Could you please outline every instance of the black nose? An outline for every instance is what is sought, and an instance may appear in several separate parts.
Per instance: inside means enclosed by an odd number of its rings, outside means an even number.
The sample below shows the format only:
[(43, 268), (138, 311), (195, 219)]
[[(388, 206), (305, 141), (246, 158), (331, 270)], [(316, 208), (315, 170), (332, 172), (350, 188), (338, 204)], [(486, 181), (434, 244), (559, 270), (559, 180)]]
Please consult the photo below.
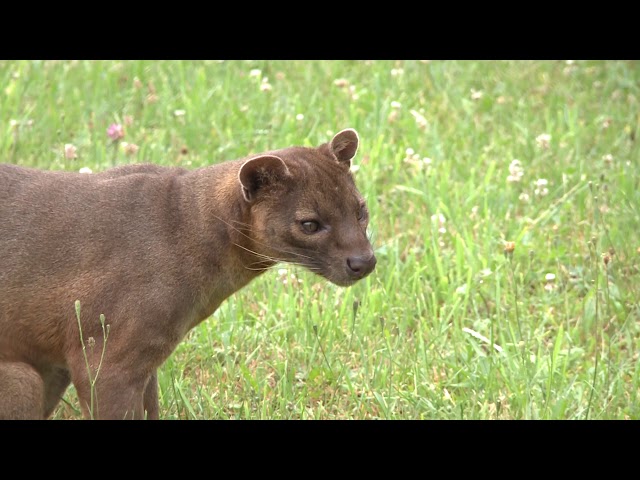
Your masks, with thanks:
[(364, 277), (373, 271), (377, 262), (375, 255), (371, 254), (370, 256), (352, 256), (347, 258), (347, 271), (350, 276), (354, 278), (359, 279)]

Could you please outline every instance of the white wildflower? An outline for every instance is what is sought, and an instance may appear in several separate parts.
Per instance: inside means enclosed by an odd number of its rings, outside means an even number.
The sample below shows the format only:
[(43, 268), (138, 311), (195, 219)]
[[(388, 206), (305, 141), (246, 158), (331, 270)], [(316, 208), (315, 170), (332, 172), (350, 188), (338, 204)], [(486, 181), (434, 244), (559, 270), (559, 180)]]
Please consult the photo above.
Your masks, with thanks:
[(483, 97), (483, 92), (479, 90), (476, 90), (472, 88), (470, 90), (471, 95), (470, 95), (472, 100), (478, 100)]
[(428, 126), (428, 122), (424, 116), (419, 112), (415, 110), (410, 110), (410, 112), (414, 117), (417, 124), (420, 129), (423, 130)]
[(356, 91), (356, 89), (355, 85), (350, 85), (349, 88), (349, 92), (353, 101), (358, 100), (359, 96), (359, 95)]
[(522, 167), (521, 162), (517, 159), (513, 159), (509, 166), (509, 174), (507, 178), (507, 182), (511, 183), (516, 182), (520, 182), (524, 174), (524, 171)]
[(431, 218), (432, 223), (439, 225), (438, 232), (443, 235), (447, 231), (445, 227), (446, 221), (446, 219), (443, 214), (439, 213), (432, 215)]
[(260, 90), (264, 92), (265, 91), (271, 91), (272, 89), (272, 85), (268, 82), (268, 78), (266, 77), (265, 76), (262, 80), (260, 87)]
[(486, 268), (484, 269), (483, 269), (479, 272), (481, 277), (486, 277), (490, 276), (493, 272), (492, 271), (490, 268)]
[(64, 155), (66, 159), (76, 159), (77, 157), (77, 148), (72, 144), (65, 144), (64, 147)]
[(545, 179), (538, 179), (535, 183), (536, 188), (535, 188), (534, 192), (536, 196), (546, 196), (549, 192), (548, 187), (547, 189), (548, 181)]
[(551, 139), (551, 135), (547, 133), (543, 133), (539, 135), (538, 135), (535, 140), (539, 148), (545, 149), (549, 149)]

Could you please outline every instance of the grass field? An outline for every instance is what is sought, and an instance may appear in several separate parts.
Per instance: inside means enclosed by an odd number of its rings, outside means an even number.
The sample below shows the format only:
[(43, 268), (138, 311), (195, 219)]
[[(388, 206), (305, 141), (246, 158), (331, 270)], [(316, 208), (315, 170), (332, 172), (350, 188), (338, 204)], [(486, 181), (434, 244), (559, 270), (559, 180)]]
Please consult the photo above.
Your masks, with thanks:
[[(370, 277), (350, 288), (337, 287), (297, 267), (279, 265), (228, 300), (212, 317), (193, 330), (159, 371), (161, 418), (179, 419), (640, 419), (640, 281), (640, 193), (639, 189), (640, 63), (619, 61), (258, 61), (60, 61), (0, 62), (0, 161), (51, 169), (100, 171), (118, 163), (140, 162), (197, 167), (291, 145), (317, 146), (345, 127), (357, 129), (362, 143), (355, 161), (357, 184), (368, 201), (378, 266)], [(77, 399), (71, 387), (53, 418), (80, 418)], [(112, 123), (124, 125), (124, 137), (115, 143), (106, 133)]]

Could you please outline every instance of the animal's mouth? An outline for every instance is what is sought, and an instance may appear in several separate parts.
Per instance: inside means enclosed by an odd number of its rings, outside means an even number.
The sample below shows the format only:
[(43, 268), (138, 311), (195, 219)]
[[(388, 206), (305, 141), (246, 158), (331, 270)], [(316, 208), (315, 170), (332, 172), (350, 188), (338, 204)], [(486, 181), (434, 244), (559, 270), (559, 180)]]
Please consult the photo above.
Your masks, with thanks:
[(339, 265), (332, 268), (315, 271), (331, 282), (339, 286), (347, 287), (352, 285), (365, 278), (374, 271), (377, 261), (374, 255), (368, 256), (355, 256), (349, 257)]
[(375, 269), (377, 260), (372, 250), (368, 249), (363, 251), (358, 249), (357, 253), (352, 252), (338, 256), (324, 255), (317, 255), (311, 256), (306, 253), (303, 258), (298, 256), (284, 260), (284, 261), (298, 265), (326, 279), (336, 285), (346, 287), (351, 286), (371, 274)]
[(348, 287), (353, 285), (362, 279), (342, 279), (332, 278), (327, 276), (326, 278), (332, 283), (339, 286), (344, 287)]

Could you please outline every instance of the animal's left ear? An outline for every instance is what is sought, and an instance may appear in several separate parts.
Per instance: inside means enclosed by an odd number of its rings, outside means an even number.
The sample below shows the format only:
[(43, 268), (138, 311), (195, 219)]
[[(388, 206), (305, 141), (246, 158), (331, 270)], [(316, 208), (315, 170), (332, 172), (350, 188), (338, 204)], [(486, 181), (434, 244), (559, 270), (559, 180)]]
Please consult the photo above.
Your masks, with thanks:
[(330, 150), (338, 161), (345, 164), (349, 167), (351, 166), (351, 161), (357, 151), (359, 143), (359, 138), (357, 132), (353, 129), (345, 129), (336, 134), (330, 143)]

